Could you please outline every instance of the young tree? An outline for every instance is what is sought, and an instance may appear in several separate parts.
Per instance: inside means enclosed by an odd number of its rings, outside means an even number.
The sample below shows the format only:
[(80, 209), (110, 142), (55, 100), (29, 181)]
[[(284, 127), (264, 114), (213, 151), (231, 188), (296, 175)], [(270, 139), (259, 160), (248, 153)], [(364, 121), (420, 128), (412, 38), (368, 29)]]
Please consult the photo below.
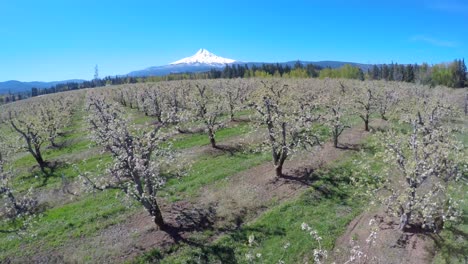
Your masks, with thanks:
[(176, 130), (180, 133), (185, 133), (186, 131), (182, 129), (180, 125), (192, 119), (192, 114), (189, 108), (189, 104), (191, 97), (190, 91), (193, 89), (189, 82), (181, 82), (179, 83), (168, 87), (167, 95), (166, 99), (167, 111), (169, 118), (170, 123), (176, 126)]
[(226, 99), (229, 112), (230, 121), (234, 121), (234, 115), (235, 111), (239, 108), (239, 106), (243, 104), (246, 98), (247, 91), (249, 90), (249, 83), (239, 79), (229, 82), (220, 82), (220, 89), (223, 95)]
[(351, 128), (347, 123), (346, 116), (348, 109), (349, 111), (349, 106), (347, 106), (343, 97), (339, 93), (338, 95), (334, 94), (329, 97), (325, 102), (325, 106), (327, 110), (323, 116), (324, 124), (328, 126), (331, 130), (334, 146), (334, 147), (338, 149), (339, 137), (343, 132), (347, 128)]
[(163, 92), (160, 87), (151, 87), (146, 89), (141, 93), (141, 97), (144, 98), (143, 104), (145, 107), (145, 114), (148, 115), (154, 116), (156, 117), (158, 122), (162, 123), (163, 122), (163, 118), (164, 96)]
[(223, 100), (216, 100), (214, 92), (212, 88), (206, 88), (209, 86), (200, 84), (196, 84), (197, 91), (193, 99), (194, 109), (196, 113), (196, 117), (202, 120), (205, 125), (207, 131), (211, 146), (216, 149), (216, 141), (215, 136), (218, 129), (225, 124), (219, 120), (219, 118), (223, 112), (224, 108), (224, 104)]
[(56, 142), (57, 137), (63, 133), (63, 129), (70, 123), (73, 102), (68, 97), (60, 96), (49, 98), (44, 100), (38, 110), (39, 114), (40, 122), (45, 126), (48, 133), (48, 140), (51, 146), (58, 148), (60, 147)]
[(375, 98), (375, 104), (379, 114), (380, 114), (382, 120), (388, 120), (387, 114), (389, 110), (391, 110), (398, 102), (398, 95), (396, 91), (392, 89), (390, 89), (384, 86), (380, 86), (376, 88), (375, 93), (374, 100)]
[(395, 163), (404, 179), (403, 186), (389, 184), (388, 188), (393, 192), (388, 201), (389, 209), (400, 217), (400, 229), (404, 229), (407, 224), (419, 225), (424, 228), (436, 231), (440, 229), (445, 221), (458, 218), (459, 212), (456, 201), (451, 198), (448, 188), (466, 172), (466, 157), (464, 157), (463, 149), (453, 137), (454, 126), (444, 124), (445, 120), (453, 115), (451, 108), (446, 106), (437, 99), (425, 99), (426, 101), (416, 115), (411, 113), (402, 119), (411, 125), (412, 131), (407, 134), (396, 133), (394, 130), (385, 137), (385, 146), (389, 149), (386, 153), (388, 157), (387, 161)]
[(92, 179), (86, 174), (80, 175), (85, 179), (85, 183), (94, 189), (102, 190), (107, 189), (118, 189), (137, 201), (144, 207), (153, 218), (156, 225), (162, 230), (167, 230), (167, 226), (163, 218), (157, 199), (157, 192), (165, 182), (165, 178), (160, 173), (163, 160), (169, 157), (168, 152), (161, 148), (162, 137), (158, 134), (161, 126), (156, 125), (146, 132), (142, 132), (135, 134), (131, 133), (127, 122), (123, 117), (123, 113), (114, 105), (106, 102), (104, 98), (97, 96), (90, 96), (88, 99), (88, 107), (91, 112), (89, 118), (93, 140), (100, 145), (103, 146), (106, 151), (111, 153), (113, 160), (112, 164), (108, 169), (109, 176), (101, 176), (98, 180)]
[(21, 113), (9, 111), (8, 118), (9, 118), (9, 122), (12, 127), (20, 136), (24, 141), (24, 147), (35, 159), (44, 175), (48, 175), (47, 169), (49, 164), (43, 157), (41, 149), (43, 145), (48, 139), (49, 134), (45, 125), (41, 121), (38, 117), (30, 113)]
[(33, 197), (31, 188), (26, 193), (20, 194), (14, 190), (11, 184), (12, 175), (10, 171), (5, 168), (5, 156), (7, 156), (5, 140), (4, 138), (0, 138), (0, 198), (3, 202), (3, 206), (0, 210), (0, 217), (5, 223), (7, 228), (0, 229), (0, 233), (15, 233), (21, 235), (27, 230), (32, 223), (35, 216), (38, 210), (38, 201)]
[(49, 143), (54, 147), (60, 147), (56, 142), (57, 137), (61, 135), (65, 127), (69, 124), (71, 117), (72, 109), (76, 103), (75, 95), (70, 94), (66, 97), (61, 95), (51, 95), (44, 98), (38, 98), (32, 101), (26, 101), (13, 105), (7, 109), (7, 115), (6, 120), (11, 126), (13, 130), (17, 132), (20, 138), (23, 142), (23, 148), (33, 156), (47, 179), (50, 173), (46, 169), (51, 169), (50, 163), (45, 160), (42, 153), (42, 148)]
[(319, 144), (319, 138), (314, 133), (311, 126), (321, 118), (316, 112), (317, 106), (317, 98), (311, 93), (304, 95), (305, 91), (294, 90), (287, 84), (283, 83), (278, 80), (267, 82), (262, 81), (263, 89), (257, 90), (253, 96), (250, 105), (258, 114), (261, 119), (261, 124), (267, 127), (268, 139), (267, 144), (271, 150), (277, 178), (283, 176), (283, 166), (287, 158), (300, 147), (304, 147), (313, 146)]
[(364, 127), (365, 131), (369, 131), (369, 124), (371, 115), (375, 109), (375, 100), (372, 89), (369, 87), (358, 86), (353, 89), (354, 105), (354, 110), (355, 114), (359, 116), (364, 122)]

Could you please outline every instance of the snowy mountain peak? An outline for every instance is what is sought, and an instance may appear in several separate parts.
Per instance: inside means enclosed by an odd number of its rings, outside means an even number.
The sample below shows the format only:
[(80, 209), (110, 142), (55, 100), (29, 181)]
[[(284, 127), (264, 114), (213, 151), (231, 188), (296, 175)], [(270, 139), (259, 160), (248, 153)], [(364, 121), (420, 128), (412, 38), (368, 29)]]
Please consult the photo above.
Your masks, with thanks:
[(231, 63), (235, 62), (235, 60), (221, 57), (215, 55), (207, 50), (202, 48), (195, 55), (170, 63), (170, 65), (181, 64), (203, 64), (218, 65), (222, 64), (222, 65)]

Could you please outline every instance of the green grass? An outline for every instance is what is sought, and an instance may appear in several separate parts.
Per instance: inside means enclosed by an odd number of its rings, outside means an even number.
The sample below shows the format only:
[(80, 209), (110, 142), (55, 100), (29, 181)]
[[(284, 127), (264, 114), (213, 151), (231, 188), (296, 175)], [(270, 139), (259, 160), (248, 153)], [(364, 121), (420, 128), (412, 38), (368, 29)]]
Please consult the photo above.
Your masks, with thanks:
[[(356, 190), (349, 183), (348, 179), (352, 173), (354, 164), (350, 158), (329, 169), (318, 172), (312, 176), (317, 179), (310, 188), (297, 198), (274, 207), (269, 210), (252, 222), (212, 243), (207, 244), (202, 241), (197, 241), (204, 246), (194, 247), (183, 247), (176, 253), (166, 256), (161, 263), (194, 263), (193, 259), (200, 259), (207, 263), (247, 263), (244, 255), (250, 252), (263, 254), (260, 263), (276, 263), (280, 260), (290, 263), (301, 263), (308, 259), (309, 263), (313, 262), (313, 249), (317, 247), (317, 242), (306, 232), (301, 230), (301, 223), (307, 223), (316, 230), (323, 239), (322, 246), (328, 250), (332, 249), (335, 241), (345, 230), (350, 221), (362, 211), (365, 201), (360, 199), (358, 203), (353, 195)], [(255, 246), (251, 249), (247, 244), (249, 234), (255, 236)], [(289, 242), (291, 246), (285, 250), (283, 246)]]
[[(21, 238), (16, 237), (10, 238), (4, 234), (0, 234), (0, 259), (10, 256), (25, 256), (33, 254), (38, 251), (44, 252), (54, 248), (58, 248), (63, 245), (74, 240), (92, 235), (97, 231), (117, 223), (125, 219), (130, 211), (122, 204), (121, 199), (117, 198), (115, 190), (107, 192), (100, 192), (86, 197), (76, 202), (69, 203), (57, 208), (53, 208), (44, 212), (42, 217), (38, 218), (30, 232), (36, 236), (29, 236)], [(22, 250), (17, 250), (21, 246)]]
[(168, 196), (169, 196), (170, 200), (175, 201), (182, 199), (184, 197), (194, 197), (202, 187), (215, 182), (242, 171), (265, 162), (272, 158), (266, 153), (259, 154), (253, 153), (236, 153), (233, 155), (225, 154), (216, 156), (206, 155), (199, 158), (192, 166), (187, 176), (184, 176), (180, 178), (171, 179), (168, 181), (163, 193)]
[[(53, 248), (58, 248), (62, 245), (86, 236), (93, 236), (98, 231), (124, 220), (130, 211), (121, 204), (119, 200), (115, 198), (115, 192), (106, 191), (85, 196), (76, 201), (46, 210), (43, 217), (38, 219), (36, 226), (37, 237), (33, 238), (19, 239), (15, 238), (11, 239), (4, 235), (0, 235), (0, 241), (7, 241), (0, 246), (0, 258), (13, 255), (18, 256), (34, 255), (38, 247), (41, 252)], [(202, 186), (216, 181), (260, 163), (269, 158), (264, 154), (249, 154), (237, 153), (232, 156), (228, 153), (217, 156), (203, 156), (196, 160), (189, 175), (180, 179), (172, 179), (166, 187), (174, 198), (182, 195), (195, 195)], [(33, 176), (39, 172), (36, 170), (19, 176), (16, 183), (23, 189), (29, 186), (35, 186), (44, 190), (60, 186), (62, 173), (67, 178), (73, 179), (77, 176), (77, 172), (71, 165), (66, 163), (59, 166), (45, 186), (41, 186), (42, 181)], [(86, 158), (86, 162), (77, 162), (76, 166), (82, 171), (94, 172), (97, 174), (102, 173), (105, 166), (101, 166), (111, 161), (110, 155), (99, 154)], [(50, 156), (77, 155), (88, 149), (87, 143), (78, 141), (78, 144), (61, 149), (51, 150)], [(221, 139), (244, 133), (242, 126), (237, 126), (233, 128), (227, 128), (220, 131)], [(18, 165), (24, 167), (33, 166), (34, 162), (28, 156), (15, 161)], [(197, 137), (185, 139), (185, 144), (197, 147), (198, 141)], [(20, 246), (25, 249), (19, 254), (15, 253)], [(227, 165), (227, 169), (219, 169)]]
[[(90, 149), (94, 145), (91, 141), (87, 140), (81, 140), (68, 146), (62, 148), (52, 149), (46, 149), (42, 151), (43, 158), (47, 161), (51, 161), (55, 159), (59, 158), (64, 155), (74, 154)], [(17, 168), (30, 167), (37, 165), (35, 159), (28, 152), (28, 154), (16, 160), (12, 163), (13, 167)]]
[(150, 116), (145, 115), (142, 111), (141, 113), (138, 109), (133, 109), (129, 107), (124, 107), (126, 114), (128, 114), (128, 117), (133, 124), (138, 125), (142, 125), (154, 122), (156, 121), (156, 117)]
[[(306, 222), (317, 228), (324, 239), (324, 247), (331, 248), (336, 237), (343, 231), (347, 224), (359, 211), (358, 204), (352, 202), (348, 195), (352, 192), (342, 179), (346, 178), (350, 164), (346, 163), (333, 170), (324, 173), (312, 188), (295, 200), (274, 207), (255, 221), (240, 230), (228, 235), (213, 243), (207, 243), (206, 247), (198, 249), (183, 248), (180, 252), (167, 258), (166, 263), (179, 263), (202, 255), (210, 260), (217, 259), (217, 254), (225, 256), (225, 263), (237, 259), (241, 262), (248, 249), (246, 245), (247, 235), (254, 233), (258, 240), (258, 250), (264, 255), (265, 263), (278, 260), (283, 255), (282, 246), (288, 241), (292, 245), (285, 254), (283, 259), (291, 262), (311, 251), (315, 242), (300, 230), (300, 223)], [(85, 196), (76, 201), (48, 209), (35, 225), (37, 236), (21, 239), (10, 239), (5, 235), (0, 235), (0, 259), (6, 256), (26, 256), (56, 248), (64, 244), (71, 243), (82, 238), (96, 235), (98, 231), (122, 221), (135, 209), (130, 210), (124, 207), (111, 190)], [(196, 158), (187, 176), (176, 179), (170, 179), (160, 194), (174, 201), (197, 196), (203, 187), (220, 181), (247, 169), (270, 160), (270, 153), (244, 153), (238, 152), (231, 155), (227, 152), (219, 155), (203, 155)], [(60, 141), (68, 141), (74, 143), (61, 149), (48, 149), (44, 151), (46, 160), (53, 160), (65, 157), (73, 159), (87, 151), (96, 149), (83, 134), (86, 130), (82, 112), (77, 112), (66, 134)], [(45, 187), (40, 187), (40, 181), (34, 177), (38, 170), (28, 171), (36, 163), (28, 154), (14, 161), (12, 165), (23, 170), (17, 179), (17, 183), (24, 187), (31, 186), (42, 188), (59, 187), (62, 173), (66, 178), (74, 179), (78, 174), (70, 164), (65, 163), (58, 167)], [(210, 144), (206, 134), (179, 135), (173, 142), (174, 148), (180, 149), (204, 146)], [(86, 157), (86, 162), (76, 163), (80, 170), (94, 172), (98, 174), (103, 172), (104, 167), (100, 166), (112, 160), (109, 155), (94, 154)], [(251, 131), (249, 123), (231, 123), (232, 126), (221, 129), (216, 134), (217, 141), (221, 146), (224, 140), (247, 133)], [(129, 114), (135, 124), (145, 124), (153, 119), (131, 109)], [(316, 127), (317, 131), (323, 138), (327, 138), (328, 130), (323, 127)], [(319, 191), (325, 185), (333, 195), (325, 195)], [(245, 116), (251, 112), (246, 111), (235, 116)], [(306, 241), (301, 244), (293, 241)]]
[(20, 174), (17, 174), (13, 182), (13, 185), (17, 191), (21, 192), (26, 190), (30, 187), (45, 190), (59, 187), (62, 183), (62, 177), (68, 180), (72, 180), (76, 178), (80, 172), (90, 172), (98, 175), (106, 170), (104, 165), (112, 161), (110, 154), (98, 154), (87, 158), (81, 162), (60, 164), (47, 179), (45, 186), (44, 183), (44, 174), (37, 169), (36, 169), (31, 172), (28, 171)]
[[(42, 218), (38, 219), (37, 228), (37, 237), (24, 239), (9, 239), (4, 235), (0, 235), (0, 241), (7, 241), (0, 246), (0, 257), (15, 255), (15, 251), (20, 245), (27, 249), (21, 253), (25, 255), (34, 254), (34, 249), (40, 245), (41, 251), (59, 246), (79, 238), (94, 235), (98, 231), (109, 226), (120, 222), (125, 219), (131, 211), (124, 207), (116, 195), (116, 191), (105, 191), (83, 197), (78, 201), (69, 203), (59, 207), (48, 209)], [(240, 153), (230, 157), (226, 154), (214, 157), (206, 156), (201, 158), (193, 164), (192, 173), (185, 177), (169, 181), (166, 188), (175, 197), (181, 197), (181, 195), (195, 195), (202, 186), (224, 178), (237, 172), (263, 162), (269, 156), (260, 154), (246, 154)], [(84, 170), (91, 170), (96, 169), (97, 165), (104, 162), (100, 158), (96, 157), (78, 165)], [(224, 165), (228, 166), (224, 169), (219, 168)], [(72, 170), (68, 166), (65, 170)]]
[[(208, 136), (206, 133), (195, 133), (197, 134), (180, 135), (171, 140), (172, 145), (174, 149), (182, 149), (195, 147), (200, 146), (204, 146), (210, 144)], [(216, 132), (216, 139), (217, 143), (222, 145), (223, 141), (231, 137), (237, 136), (248, 133), (250, 130), (248, 124), (243, 123), (233, 126), (220, 129)]]

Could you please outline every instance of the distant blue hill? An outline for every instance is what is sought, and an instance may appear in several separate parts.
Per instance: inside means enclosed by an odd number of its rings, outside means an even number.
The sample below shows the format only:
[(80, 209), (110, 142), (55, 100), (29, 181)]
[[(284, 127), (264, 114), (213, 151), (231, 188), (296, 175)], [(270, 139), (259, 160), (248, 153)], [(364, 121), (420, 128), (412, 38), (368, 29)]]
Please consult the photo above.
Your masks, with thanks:
[[(125, 75), (119, 75), (122, 76), (138, 77), (157, 76), (162, 76), (170, 74), (207, 72), (214, 68), (221, 70), (225, 67), (225, 64), (215, 64), (193, 63), (183, 63), (179, 64), (172, 64), (161, 66), (154, 66), (141, 70), (133, 71)], [(35, 87), (40, 89), (49, 88), (58, 84), (73, 82), (77, 83), (81, 83), (85, 81), (80, 79), (72, 79), (70, 80), (47, 82), (23, 82), (14, 80), (2, 82), (0, 82), (0, 94), (4, 94), (9, 92), (14, 93), (31, 91), (31, 88)], [(325, 68), (327, 67), (334, 68), (338, 68), (348, 64), (360, 68), (365, 72), (374, 65), (368, 64), (363, 64), (350, 62), (332, 61), (299, 61), (304, 65), (311, 64)], [(283, 66), (289, 65), (288, 66), (293, 67), (298, 61), (292, 61), (276, 63), (256, 62), (242, 62), (237, 61), (228, 65), (247, 65), (251, 67), (254, 65), (258, 67), (262, 66), (264, 64), (279, 64)]]
[(49, 88), (58, 84), (74, 82), (76, 83), (80, 83), (84, 82), (84, 80), (76, 79), (73, 79), (69, 80), (60, 81), (46, 82), (39, 82), (35, 81), (31, 82), (24, 82), (13, 80), (2, 82), (0, 82), (0, 94), (4, 94), (9, 92), (14, 93), (31, 91), (31, 88), (35, 87), (36, 88), (44, 89), (45, 88)]

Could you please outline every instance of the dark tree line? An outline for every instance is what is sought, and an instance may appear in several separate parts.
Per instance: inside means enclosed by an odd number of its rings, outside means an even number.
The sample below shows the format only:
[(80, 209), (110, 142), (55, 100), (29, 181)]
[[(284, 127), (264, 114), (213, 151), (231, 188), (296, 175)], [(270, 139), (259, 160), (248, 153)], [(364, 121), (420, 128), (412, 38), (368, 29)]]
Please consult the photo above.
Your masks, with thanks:
[(286, 74), (290, 74), (293, 70), (305, 70), (307, 77), (318, 77), (319, 71), (323, 68), (317, 65), (309, 64), (304, 65), (298, 60), (293, 67), (287, 65), (283, 65), (278, 63), (274, 64), (262, 64), (261, 66), (253, 65), (249, 67), (247, 64), (243, 65), (235, 64), (237, 65), (227, 65), (221, 70), (215, 69), (211, 69), (208, 75), (208, 79), (213, 79), (224, 78), (228, 79), (235, 78), (241, 78), (256, 77), (255, 72), (262, 72), (269, 76), (282, 77)]
[(420, 65), (416, 64), (409, 64), (405, 65), (396, 63), (389, 64), (375, 65), (368, 70), (367, 74), (369, 79), (374, 80), (399, 81), (404, 82), (411, 82), (434, 86), (437, 85), (443, 85), (455, 88), (460, 88), (468, 86), (467, 73), (467, 69), (463, 58), (459, 60), (455, 60), (449, 64), (438, 64), (430, 67), (428, 64), (424, 63)]
[(25, 99), (31, 96), (29, 94), (28, 92), (21, 92), (13, 94), (14, 93), (9, 92), (8, 94), (0, 95), (0, 105)]

